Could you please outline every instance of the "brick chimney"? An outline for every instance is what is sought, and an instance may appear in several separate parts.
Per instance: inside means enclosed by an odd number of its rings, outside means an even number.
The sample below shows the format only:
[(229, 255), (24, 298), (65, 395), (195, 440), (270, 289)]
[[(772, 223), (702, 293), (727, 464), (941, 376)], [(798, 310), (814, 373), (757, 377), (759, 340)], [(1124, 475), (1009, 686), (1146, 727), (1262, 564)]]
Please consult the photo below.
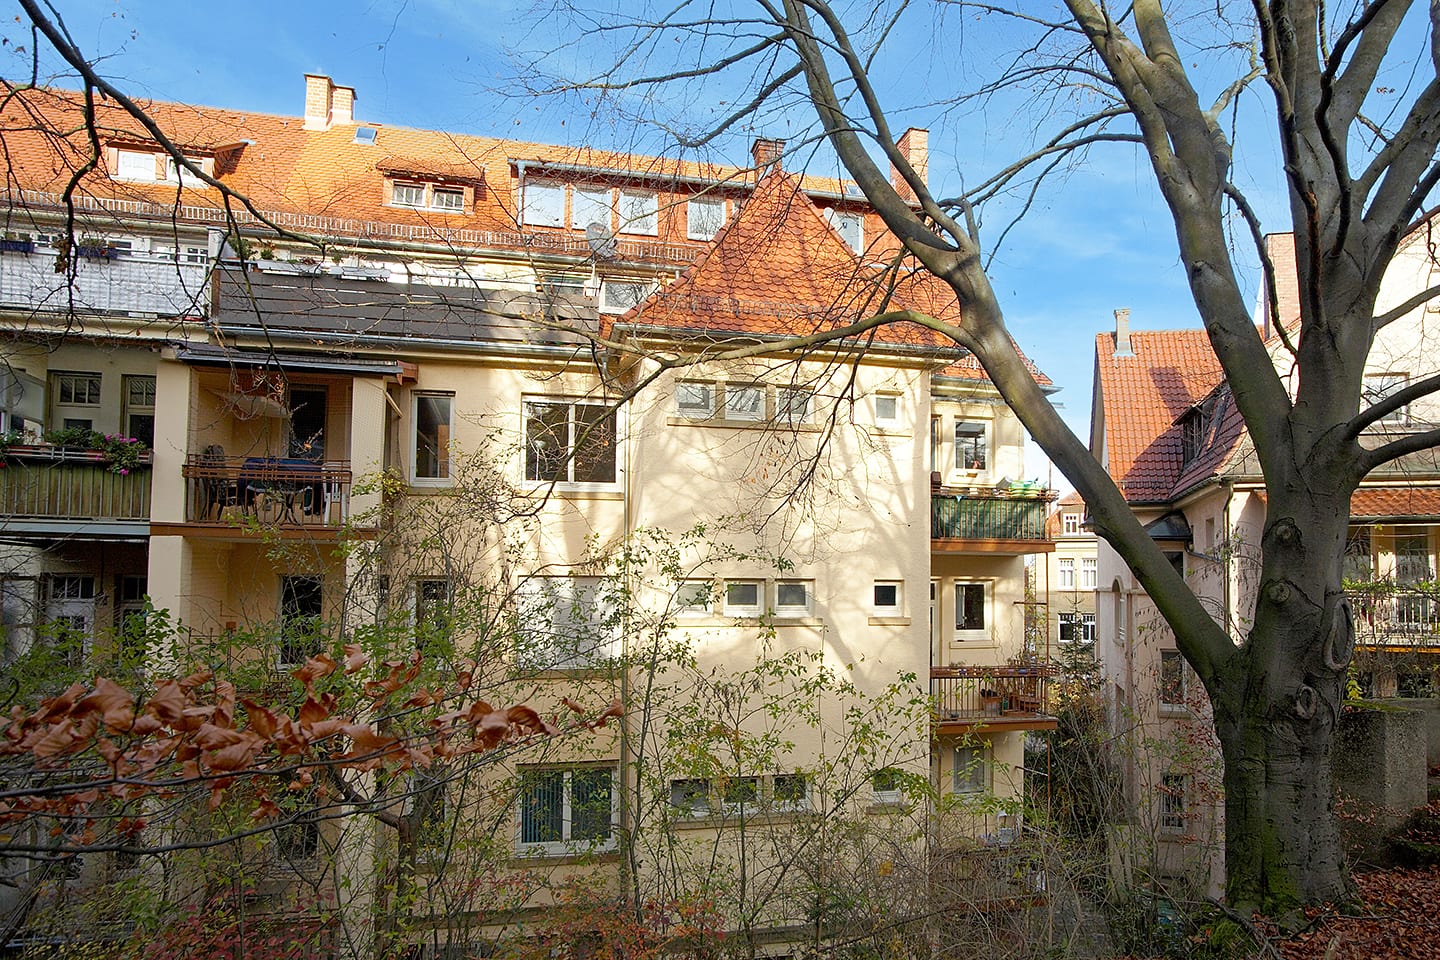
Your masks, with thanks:
[(1120, 357), (1125, 356), (1133, 356), (1134, 352), (1131, 343), (1129, 322), (1131, 310), (1127, 308), (1119, 308), (1114, 311), (1115, 325), (1115, 343), (1114, 356)]
[(752, 156), (756, 172), (757, 180), (761, 179), (774, 169), (782, 169), (782, 157), (785, 141), (757, 138), (752, 147)]
[[(912, 168), (922, 184), (928, 186), (928, 130), (913, 127), (906, 130), (896, 144), (899, 151)], [(919, 199), (893, 163), (891, 164), (891, 180), (893, 186), (902, 199), (909, 203), (915, 203)]]
[(356, 98), (354, 88), (336, 86), (328, 75), (306, 74), (305, 110), (303, 128), (307, 130), (326, 130), (336, 123), (347, 124), (353, 122), (353, 106)]

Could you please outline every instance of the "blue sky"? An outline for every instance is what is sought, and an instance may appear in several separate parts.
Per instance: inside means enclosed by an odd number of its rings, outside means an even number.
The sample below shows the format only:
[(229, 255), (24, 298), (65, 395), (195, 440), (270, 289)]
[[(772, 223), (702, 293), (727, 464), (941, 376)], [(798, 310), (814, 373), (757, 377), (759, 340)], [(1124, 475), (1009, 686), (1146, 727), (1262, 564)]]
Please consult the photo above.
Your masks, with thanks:
[[(238, 4), (179, 3), (168, 0), (55, 0), (74, 37), (127, 90), (141, 96), (294, 115), (303, 109), (303, 73), (321, 72), (357, 89), (357, 119), (559, 143), (587, 141), (656, 149), (660, 140), (601, 114), (587, 116), (572, 103), (502, 95), (515, 74), (507, 50), (555, 49), (575, 63), (599, 54), (589, 38), (565, 45), (562, 25), (510, 0), (367, 0), (336, 2), (251, 0)], [(1067, 421), (1084, 437), (1088, 429), (1094, 335), (1113, 328), (1113, 309), (1128, 306), (1135, 329), (1197, 326), (1198, 320), (1178, 260), (1173, 230), (1142, 154), (1123, 147), (1100, 153), (1042, 196), (999, 252), (991, 273), (1013, 334), (1027, 353), (1063, 388), (1057, 397)], [(1031, 136), (1026, 114), (999, 100), (986, 109), (945, 115), (922, 104), (945, 84), (966, 81), (995, 61), (982, 26), (960, 22), (936, 7), (905, 29), (960, 38), (949, 47), (924, 49), (877, 79), (899, 118), (896, 124), (931, 127), (931, 186), (944, 196), (978, 180), (1021, 150)], [(721, 145), (717, 158), (742, 163), (753, 135), (788, 136), (814, 118), (794, 109), (749, 126)], [(8, 78), (28, 74), (29, 31), (13, 21), (5, 24), (6, 47), (0, 65)], [(671, 111), (725, 97), (721, 86), (675, 93)], [(1278, 192), (1262, 183), (1269, 171), (1263, 162), (1252, 172), (1263, 179), (1257, 195), (1261, 209), (1277, 213)], [(1045, 478), (1047, 462), (1033, 446), (1027, 455), (1027, 473)], [(982, 227), (982, 241), (998, 231), (1002, 218), (994, 211)], [(1253, 290), (1253, 255), (1240, 251)], [(1251, 105), (1264, 108), (1257, 90)]]

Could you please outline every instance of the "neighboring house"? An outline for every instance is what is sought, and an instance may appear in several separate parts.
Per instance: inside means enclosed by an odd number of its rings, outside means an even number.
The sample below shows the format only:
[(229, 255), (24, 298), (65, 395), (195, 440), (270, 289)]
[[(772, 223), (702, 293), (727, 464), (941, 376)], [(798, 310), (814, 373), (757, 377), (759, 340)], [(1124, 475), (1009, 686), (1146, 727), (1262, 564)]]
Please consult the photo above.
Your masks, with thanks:
[(1071, 492), (1060, 499), (1047, 519), (1047, 535), (1056, 542), (1054, 552), (1046, 555), (1043, 567), (1037, 569), (1036, 595), (1045, 602), (1048, 641), (1053, 654), (1074, 644), (1086, 649), (1095, 642), (1095, 593), (1098, 582), (1097, 537), (1086, 525), (1086, 505), (1079, 492)]
[[(1264, 485), (1249, 438), (1203, 330), (1132, 331), (1124, 310), (1116, 312), (1116, 332), (1097, 336), (1091, 446), (1153, 538), (1219, 621), (1239, 643), (1249, 630), (1258, 576), (1257, 547), (1266, 516)], [(1163, 620), (1118, 555), (1101, 541), (1096, 606), (1098, 645), (1118, 728), (1129, 734), (1124, 766), (1129, 800), (1141, 836), (1157, 836), (1156, 869), (1179, 876), (1198, 860), (1209, 868), (1209, 880), (1219, 880), (1219, 758), (1207, 720), (1208, 702)], [(1346, 574), (1357, 618), (1356, 669), (1376, 694), (1393, 693), (1402, 680), (1409, 690), (1429, 689), (1436, 665), (1434, 578), (1440, 511), (1440, 464), (1428, 450), (1370, 474), (1351, 499), (1352, 522)], [(1383, 328), (1366, 367), (1367, 398), (1373, 401), (1415, 378), (1431, 375), (1437, 354), (1431, 306), (1423, 306)], [(1258, 309), (1278, 370), (1287, 370), (1277, 322), (1292, 329), (1300, 314), (1291, 236), (1277, 234), (1267, 240), (1275, 268), (1280, 316)], [(1433, 264), (1423, 229), (1405, 240), (1386, 274), (1377, 311), (1388, 310), (1433, 284)], [(1429, 428), (1437, 419), (1432, 398), (1383, 420), (1368, 432), (1374, 437)]]
[[(876, 264), (896, 247), (849, 184), (785, 172), (778, 141), (756, 141), (753, 167), (705, 165), (368, 124), (353, 117), (354, 91), (308, 75), (304, 118), (150, 103), (157, 121), (205, 173), (248, 195), (261, 213), (228, 220), (215, 190), (177, 166), (131, 121), (103, 103), (104, 167), (81, 182), (75, 244), (64, 237), (61, 189), (81, 156), (76, 143), (34, 136), (15, 104), (79, 130), (74, 94), (33, 90), (10, 100), (7, 238), (0, 245), (8, 470), (0, 471), (5, 656), (64, 641), (77, 659), (115, 650), (136, 634), (147, 601), (236, 661), (263, 655), (228, 639), (270, 624), (276, 679), (319, 650), (316, 623), (355, 633), (397, 614), (424, 637), (445, 632), (469, 586), (484, 581), (486, 623), (507, 636), (500, 649), (471, 650), (517, 696), (550, 706), (578, 686), (628, 699), (625, 732), (521, 758), (489, 830), (526, 869), (618, 877), (620, 841), (671, 845), (667, 857), (635, 857), (641, 888), (678, 856), (674, 843), (706, 841), (757, 810), (779, 823), (835, 805), (871, 811), (875, 824), (916, 798), (904, 775), (931, 783), (943, 809), (984, 793), (1001, 802), (976, 806), (971, 831), (1001, 845), (1016, 835), (1026, 730), (1048, 729), (1048, 667), (1024, 650), (1024, 556), (1052, 550), (1043, 491), (1008, 489), (1023, 472), (1023, 430), (973, 358), (920, 327), (894, 325), (867, 336), (762, 358), (723, 357), (724, 349), (842, 326), (889, 303), (954, 318), (954, 294), (916, 275), (897, 282)], [(787, 728), (760, 768), (695, 773), (649, 753), (640, 688), (679, 669), (672, 662), (618, 675), (606, 668), (621, 653), (641, 666), (660, 633), (681, 639), (703, 677), (754, 668), (758, 654), (811, 657), (874, 698), (900, 683), (914, 702), (868, 724), (883, 752), (844, 752), (842, 702), (815, 695), (816, 726)], [(92, 452), (45, 442), (58, 429), (130, 434), (149, 451), (121, 474)], [(367, 907), (364, 858), (348, 854), (326, 894)], [(343, 827), (312, 822), (287, 848), (309, 859)], [(914, 168), (925, 168), (925, 132), (901, 138)], [(720, 730), (762, 738), (760, 713)], [(324, 255), (273, 228), (324, 236)], [(827, 782), (838, 750), (850, 779), (840, 791)], [(658, 530), (678, 547), (646, 553)]]

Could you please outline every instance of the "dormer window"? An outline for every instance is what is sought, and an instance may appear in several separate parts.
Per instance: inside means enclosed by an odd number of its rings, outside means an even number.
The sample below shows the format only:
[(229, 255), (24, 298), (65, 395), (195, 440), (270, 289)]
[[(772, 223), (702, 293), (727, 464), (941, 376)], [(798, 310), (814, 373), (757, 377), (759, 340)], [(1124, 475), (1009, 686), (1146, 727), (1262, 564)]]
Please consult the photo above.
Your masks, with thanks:
[(832, 208), (826, 212), (826, 219), (855, 254), (861, 253), (864, 249), (863, 226), (863, 218), (861, 214), (852, 212), (845, 212)]
[[(129, 148), (119, 148), (111, 153), (112, 179), (140, 183), (165, 183), (176, 184), (187, 188), (204, 189), (207, 185), (188, 171), (170, 155), (160, 151)], [(213, 159), (187, 156), (186, 160), (206, 174), (213, 175)]]
[(438, 184), (395, 180), (390, 182), (390, 206), (455, 214), (464, 214), (468, 201), (465, 188), (457, 186), (445, 186)]
[(426, 205), (425, 186), (417, 184), (394, 183), (392, 187), (392, 205), (396, 206), (418, 208), (423, 209)]

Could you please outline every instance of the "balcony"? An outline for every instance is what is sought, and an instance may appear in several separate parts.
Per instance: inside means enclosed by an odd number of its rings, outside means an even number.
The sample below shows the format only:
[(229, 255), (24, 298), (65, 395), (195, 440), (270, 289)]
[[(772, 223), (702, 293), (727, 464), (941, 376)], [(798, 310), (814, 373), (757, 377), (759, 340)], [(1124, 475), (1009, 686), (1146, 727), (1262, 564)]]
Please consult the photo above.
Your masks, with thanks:
[(131, 537), (148, 533), (151, 492), (151, 471), (147, 452), (142, 465), (126, 474), (116, 474), (97, 452), (56, 446), (10, 446), (0, 469), (0, 510), (5, 534), (41, 537), (54, 536)]
[(986, 489), (973, 489), (968, 492), (937, 490), (931, 496), (931, 523), (932, 551), (937, 552), (974, 553), (1040, 553), (1054, 551), (1055, 543), (1046, 530), (1046, 514), (1056, 494), (1028, 491), (1023, 495)]
[(1356, 642), (1360, 647), (1413, 651), (1422, 650), (1440, 650), (1440, 589), (1407, 588), (1397, 585), (1386, 585), (1374, 590), (1347, 591), (1354, 615)]
[(1049, 714), (1049, 680), (1057, 674), (1053, 667), (1038, 664), (988, 667), (970, 666), (931, 667), (931, 695), (935, 704), (934, 723), (938, 734), (964, 734), (981, 727), (998, 730), (1055, 730), (1057, 720)]
[(204, 316), (208, 311), (209, 289), (207, 282), (208, 267), (205, 263), (176, 262), (174, 255), (132, 253), (98, 245), (76, 245), (74, 284), (67, 285), (65, 274), (56, 272), (57, 251), (26, 241), (6, 241), (0, 245), (0, 307), (21, 309), (29, 313), (70, 313), (126, 315), (146, 317)]
[(191, 454), (182, 467), (186, 488), (186, 523), (215, 528), (237, 528), (255, 525), (300, 531), (308, 529), (333, 532), (348, 521), (352, 478), (349, 461), (316, 462), (297, 458), (267, 457), (221, 457)]

